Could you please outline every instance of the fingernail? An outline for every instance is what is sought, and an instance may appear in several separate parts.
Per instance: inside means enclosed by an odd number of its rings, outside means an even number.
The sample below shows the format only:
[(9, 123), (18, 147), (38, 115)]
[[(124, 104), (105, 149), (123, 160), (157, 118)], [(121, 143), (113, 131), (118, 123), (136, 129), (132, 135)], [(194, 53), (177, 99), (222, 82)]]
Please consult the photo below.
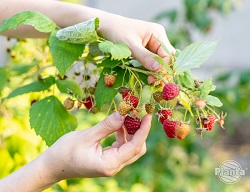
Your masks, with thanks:
[(119, 112), (115, 112), (114, 115), (117, 120), (122, 121), (124, 117), (120, 115), (120, 113)]
[(152, 71), (153, 70), (157, 70), (159, 67), (159, 63), (156, 61), (155, 60), (151, 66)]

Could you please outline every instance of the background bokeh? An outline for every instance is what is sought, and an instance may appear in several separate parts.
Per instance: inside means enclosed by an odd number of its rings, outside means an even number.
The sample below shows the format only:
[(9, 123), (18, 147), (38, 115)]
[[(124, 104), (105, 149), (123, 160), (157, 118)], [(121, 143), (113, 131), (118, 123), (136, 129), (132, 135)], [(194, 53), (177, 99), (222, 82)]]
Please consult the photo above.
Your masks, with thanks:
[[(177, 1), (163, 0), (156, 1), (144, 0), (122, 0), (118, 1), (112, 0), (91, 0), (83, 2), (71, 1), (102, 9), (111, 12), (134, 18), (158, 22), (165, 26), (171, 43), (177, 48), (182, 48), (194, 41), (201, 40), (220, 40), (215, 52), (207, 62), (199, 69), (194, 72), (200, 80), (210, 77), (214, 78), (214, 84), (218, 86), (215, 94), (223, 101), (224, 105), (222, 110), (228, 113), (224, 130), (216, 126), (212, 132), (204, 135), (201, 141), (194, 131), (183, 141), (167, 139), (161, 126), (155, 118), (147, 141), (148, 152), (135, 163), (125, 168), (115, 176), (110, 178), (78, 179), (61, 182), (45, 191), (58, 192), (64, 191), (75, 192), (152, 192), (164, 192), (171, 191), (182, 192), (197, 191), (201, 192), (234, 191), (240, 192), (250, 191), (250, 139), (250, 121), (249, 117), (250, 111), (250, 56), (249, 51), (250, 35), (250, 26), (248, 22), (250, 15), (250, 1), (235, 0), (181, 0)], [(30, 129), (28, 113), (31, 99), (37, 98), (37, 94), (30, 94), (11, 99), (0, 106), (0, 179), (21, 167), (33, 159), (46, 149), (44, 142)], [(34, 56), (38, 58), (43, 56), (34, 47), (44, 45), (44, 40), (35, 40), (17, 41), (13, 39), (9, 41), (1, 36), (0, 43), (0, 65), (13, 65), (17, 68), (12, 70), (13, 76), (11, 86), (3, 89), (0, 96), (6, 95), (13, 87), (18, 86), (24, 77), (20, 74), (23, 69), (18, 67), (29, 62)], [(246, 174), (240, 181), (233, 185), (225, 184), (214, 174), (214, 169), (224, 161), (231, 159), (235, 160), (240, 163)], [(74, 114), (78, 117), (79, 129), (88, 128), (105, 118), (106, 114), (93, 115), (83, 109)], [(103, 145), (108, 145), (114, 141), (113, 135), (103, 141)], [(11, 54), (7, 53), (7, 47), (12, 49)]]

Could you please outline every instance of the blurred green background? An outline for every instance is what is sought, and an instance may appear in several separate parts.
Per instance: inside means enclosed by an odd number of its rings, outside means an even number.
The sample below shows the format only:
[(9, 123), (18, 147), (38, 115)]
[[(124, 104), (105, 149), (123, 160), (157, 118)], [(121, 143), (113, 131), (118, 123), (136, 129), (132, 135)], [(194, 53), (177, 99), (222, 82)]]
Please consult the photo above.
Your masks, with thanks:
[[(235, 65), (240, 67), (220, 65), (218, 61), (211, 59), (196, 73), (199, 78), (214, 76), (214, 84), (218, 86), (215, 94), (223, 101), (224, 105), (222, 110), (228, 113), (224, 130), (216, 126), (212, 132), (204, 134), (202, 141), (193, 129), (189, 136), (183, 141), (167, 139), (161, 126), (155, 117), (147, 142), (147, 153), (135, 163), (125, 168), (115, 176), (110, 178), (78, 179), (63, 181), (45, 191), (50, 192), (59, 192), (63, 191), (76, 192), (164, 192), (172, 191), (179, 192), (197, 191), (202, 192), (216, 192), (220, 191), (227, 192), (235, 191), (240, 192), (250, 191), (250, 174), (248, 170), (250, 166), (250, 121), (249, 117), (250, 111), (250, 76), (249, 59), (240, 64), (236, 61)], [(171, 43), (178, 48), (182, 48), (200, 37), (207, 39), (212, 32), (218, 16), (225, 22), (229, 16), (243, 8), (247, 2), (242, 1), (222, 0), (182, 0), (177, 7), (169, 9), (167, 1), (161, 6), (167, 8), (152, 16), (151, 20), (161, 23), (165, 26)], [(0, 179), (18, 169), (36, 157), (46, 149), (46, 145), (29, 126), (29, 115), (30, 101), (38, 99), (38, 95), (34, 93), (9, 100), (0, 106)], [(12, 43), (9, 65), (11, 69), (8, 85), (1, 90), (1, 97), (5, 96), (15, 87), (24, 82), (28, 70), (31, 74), (35, 70), (30, 63), (34, 57), (38, 60), (44, 60), (44, 56), (49, 51), (44, 47), (45, 41), (41, 40), (23, 40), (16, 42)], [(237, 184), (230, 185), (223, 183), (213, 172), (223, 161), (231, 159), (238, 161), (246, 173)], [(102, 113), (95, 115), (89, 113), (84, 109), (72, 112), (77, 116), (80, 130), (90, 127), (105, 118), (106, 114)], [(114, 134), (103, 141), (103, 145), (110, 145), (114, 140)], [(1, 76), (0, 85), (4, 83)], [(71, 1), (77, 4), (83, 2)], [(215, 52), (221, 52), (218, 47)], [(213, 69), (205, 67), (211, 65)], [(66, 96), (61, 96), (62, 101)], [(141, 7), (135, 7), (139, 11)], [(240, 46), (234, 49), (240, 50)]]

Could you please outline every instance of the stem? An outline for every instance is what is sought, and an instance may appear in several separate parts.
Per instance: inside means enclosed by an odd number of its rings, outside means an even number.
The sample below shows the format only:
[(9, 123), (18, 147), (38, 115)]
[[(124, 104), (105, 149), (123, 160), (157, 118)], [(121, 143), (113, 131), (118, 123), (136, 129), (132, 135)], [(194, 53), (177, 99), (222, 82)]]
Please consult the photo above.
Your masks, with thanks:
[(220, 116), (211, 108), (207, 105), (206, 106), (207, 108), (215, 114), (218, 119), (220, 119)]
[(185, 111), (184, 118), (184, 122), (186, 122), (187, 110), (188, 112), (187, 108)]
[(161, 80), (165, 83), (168, 83), (164, 78), (157, 73), (151, 72), (152, 71), (147, 71), (132, 67), (126, 66), (122, 66), (130, 70), (135, 71), (146, 74), (147, 75), (151, 75), (156, 77)]
[(200, 124), (200, 129), (202, 132), (202, 124), (199, 112), (198, 108), (196, 108), (196, 112), (198, 116)]

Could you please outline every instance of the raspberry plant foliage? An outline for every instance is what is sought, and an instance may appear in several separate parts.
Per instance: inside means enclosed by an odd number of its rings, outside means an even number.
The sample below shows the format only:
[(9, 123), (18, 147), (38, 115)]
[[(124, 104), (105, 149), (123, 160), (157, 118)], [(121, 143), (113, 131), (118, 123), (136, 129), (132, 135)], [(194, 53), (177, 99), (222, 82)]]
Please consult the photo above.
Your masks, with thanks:
[[(212, 53), (216, 46), (217, 42), (210, 42), (206, 41), (193, 43), (182, 50), (177, 49), (175, 55), (170, 54), (166, 47), (157, 39), (161, 44), (165, 51), (171, 55), (171, 64), (169, 65), (159, 56), (153, 58), (162, 65), (163, 70), (159, 72), (152, 72), (147, 70), (137, 61), (131, 57), (131, 52), (127, 46), (123, 42), (115, 43), (104, 39), (98, 36), (97, 31), (100, 20), (96, 18), (62, 29), (59, 28), (55, 23), (45, 16), (37, 12), (25, 11), (3, 21), (0, 27), (0, 32), (16, 28), (21, 24), (32, 25), (36, 30), (50, 34), (47, 42), (47, 46), (53, 60), (53, 66), (45, 62), (42, 67), (38, 67), (32, 76), (37, 76), (37, 80), (18, 88), (12, 91), (4, 100), (12, 98), (16, 96), (33, 92), (37, 92), (41, 94), (41, 99), (35, 102), (30, 108), (30, 125), (45, 141), (47, 145), (52, 145), (59, 137), (68, 132), (76, 129), (77, 125), (76, 118), (61, 104), (64, 102), (59, 100), (60, 94), (64, 94), (74, 102), (73, 111), (77, 110), (86, 104), (86, 98), (93, 98), (89, 112), (96, 113), (99, 111), (104, 111), (108, 113), (118, 110), (118, 102), (122, 100), (124, 106), (131, 105), (126, 99), (124, 100), (118, 92), (119, 88), (124, 87), (128, 89), (129, 96), (138, 97), (139, 105), (128, 110), (124, 110), (132, 117), (137, 119), (141, 112), (146, 110), (144, 104), (153, 104), (157, 110), (168, 107), (173, 111), (173, 116), (168, 118), (172, 121), (177, 121), (174, 116), (174, 111), (179, 109), (185, 114), (183, 121), (186, 121), (188, 117), (198, 120), (198, 129), (203, 131), (202, 118), (214, 113), (219, 120), (220, 117), (214, 108), (223, 106), (220, 100), (210, 94), (216, 87), (212, 84), (212, 79), (208, 79), (203, 82), (198, 81), (192, 74), (191, 69), (198, 68)], [(162, 93), (163, 86), (170, 83), (175, 84), (179, 89), (179, 94), (169, 101), (156, 102), (153, 98), (154, 93)], [(105, 74), (116, 73), (116, 80), (112, 86), (106, 86), (104, 78)], [(195, 101), (202, 98), (206, 103), (206, 108), (201, 110), (195, 107)], [(156, 77), (157, 81), (153, 84), (148, 84), (147, 79), (148, 74)], [(5, 77), (9, 71), (8, 67), (0, 70), (1, 76)], [(6, 83), (6, 78), (1, 80), (1, 89)], [(46, 69), (49, 69), (55, 73), (51, 73)], [(32, 65), (37, 66), (33, 62)]]

